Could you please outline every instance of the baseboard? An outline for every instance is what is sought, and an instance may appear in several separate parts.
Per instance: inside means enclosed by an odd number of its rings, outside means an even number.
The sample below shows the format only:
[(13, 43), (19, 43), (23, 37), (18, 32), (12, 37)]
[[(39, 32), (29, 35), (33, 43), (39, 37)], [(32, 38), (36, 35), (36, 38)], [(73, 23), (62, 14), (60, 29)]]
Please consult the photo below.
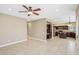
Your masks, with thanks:
[(16, 41), (17, 42), (12, 42), (1, 45), (0, 44), (0, 48), (3, 47), (15, 44), (25, 41), (27, 41), (25, 38), (24, 40)]
[(40, 40), (38, 41), (46, 42), (46, 40), (41, 39), (33, 37), (29, 37), (29, 39)]

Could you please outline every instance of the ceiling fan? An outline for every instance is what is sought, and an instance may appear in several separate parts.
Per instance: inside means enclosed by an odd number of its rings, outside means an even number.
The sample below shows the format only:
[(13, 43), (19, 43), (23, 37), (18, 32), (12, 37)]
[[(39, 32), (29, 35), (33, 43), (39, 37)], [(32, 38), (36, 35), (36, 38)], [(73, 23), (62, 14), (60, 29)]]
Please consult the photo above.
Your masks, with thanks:
[(18, 11), (21, 13), (26, 13), (26, 11), (28, 15), (26, 16), (30, 16), (31, 14), (38, 15), (39, 15), (39, 14), (35, 12), (42, 10), (40, 8), (34, 9), (33, 10), (31, 6), (28, 7), (24, 5), (21, 6), (23, 7), (27, 10), (25, 11)]

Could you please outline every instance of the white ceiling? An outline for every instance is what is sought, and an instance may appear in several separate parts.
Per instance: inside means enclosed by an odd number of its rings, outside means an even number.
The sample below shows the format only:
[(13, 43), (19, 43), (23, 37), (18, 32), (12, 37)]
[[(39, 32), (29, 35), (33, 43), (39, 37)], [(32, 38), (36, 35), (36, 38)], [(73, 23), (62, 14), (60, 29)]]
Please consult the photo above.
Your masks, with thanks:
[(69, 21), (69, 17), (71, 17), (71, 20), (74, 21), (75, 21), (75, 11), (77, 7), (77, 5), (75, 4), (29, 4), (27, 5), (26, 3), (26, 6), (31, 6), (35, 9), (36, 8), (41, 8), (41, 11), (37, 12), (41, 15), (37, 16), (35, 15), (27, 16), (27, 13), (19, 13), (18, 11), (26, 10), (27, 9), (23, 8), (21, 4), (0, 4), (0, 13), (5, 13), (6, 14), (15, 16), (23, 18), (29, 20), (35, 20), (41, 18), (47, 18), (53, 21), (60, 21), (61, 23), (61, 21), (65, 22)]

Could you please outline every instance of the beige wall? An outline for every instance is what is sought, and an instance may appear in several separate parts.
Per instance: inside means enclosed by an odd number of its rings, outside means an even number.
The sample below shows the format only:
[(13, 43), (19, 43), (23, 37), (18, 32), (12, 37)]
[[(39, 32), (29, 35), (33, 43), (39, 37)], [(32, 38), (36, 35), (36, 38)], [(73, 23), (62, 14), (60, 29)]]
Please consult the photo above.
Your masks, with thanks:
[(27, 26), (26, 21), (16, 17), (3, 14), (0, 14), (0, 45), (3, 45), (8, 43), (15, 42), (27, 39)]
[(79, 4), (76, 11), (77, 20), (76, 23), (76, 33), (77, 39), (76, 37), (77, 45), (78, 48), (79, 44)]
[(79, 5), (78, 5), (76, 13), (77, 19), (77, 31), (76, 29), (77, 33), (78, 39), (79, 37)]
[[(28, 30), (28, 35), (32, 37), (35, 37), (36, 38), (45, 40), (46, 38), (46, 21), (43, 19), (38, 20), (29, 22), (28, 23), (29, 28), (28, 26), (29, 29)], [(29, 23), (30, 23), (30, 24), (29, 25)]]

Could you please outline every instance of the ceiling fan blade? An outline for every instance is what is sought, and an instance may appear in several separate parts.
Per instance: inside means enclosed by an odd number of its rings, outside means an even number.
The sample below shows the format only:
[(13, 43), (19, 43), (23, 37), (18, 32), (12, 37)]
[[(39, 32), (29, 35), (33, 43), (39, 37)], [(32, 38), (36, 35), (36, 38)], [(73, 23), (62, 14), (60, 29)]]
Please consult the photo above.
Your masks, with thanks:
[(22, 6), (28, 10), (28, 7), (24, 5), (22, 5)]
[(20, 12), (28, 12), (26, 11), (17, 11)]
[(42, 9), (38, 8), (36, 9), (32, 10), (34, 11), (40, 11)]
[(40, 14), (33, 12), (33, 14), (38, 15)]

